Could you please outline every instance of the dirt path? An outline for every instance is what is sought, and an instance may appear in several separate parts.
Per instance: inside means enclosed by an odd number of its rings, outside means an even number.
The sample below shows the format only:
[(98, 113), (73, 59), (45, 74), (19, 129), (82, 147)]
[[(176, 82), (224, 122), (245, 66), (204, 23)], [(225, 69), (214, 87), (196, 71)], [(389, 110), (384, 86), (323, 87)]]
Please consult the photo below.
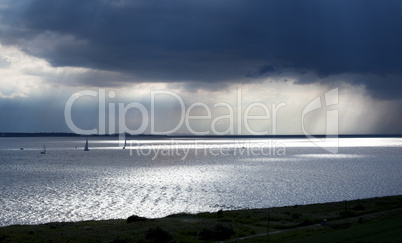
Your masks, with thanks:
[[(292, 228), (283, 230), (276, 231), (270, 232), (269, 231), (269, 235), (271, 235), (285, 232), (298, 229), (310, 228), (316, 226), (320, 226), (319, 224), (315, 224), (313, 225), (305, 226)], [(252, 235), (250, 236), (242, 237), (225, 241), (220, 241), (223, 242), (233, 242), (247, 239), (257, 237), (264, 236), (268, 235), (268, 233), (261, 233), (259, 234)]]
[[(381, 216), (390, 215), (388, 214), (402, 213), (402, 208), (398, 208), (396, 209), (388, 210), (380, 212), (370, 213), (361, 215), (354, 217), (336, 220), (330, 221), (339, 223), (337, 222), (351, 221), (355, 221), (362, 217), (363, 218), (375, 218)], [(281, 233), (294, 230), (302, 229), (311, 228), (315, 226), (320, 226), (320, 224), (315, 224), (313, 225), (305, 226), (292, 228), (288, 229), (270, 232), (269, 233), (270, 236), (271, 235)], [(256, 237), (264, 236), (268, 236), (268, 233), (261, 233), (259, 234), (252, 235), (250, 236), (242, 237), (225, 241), (220, 241), (223, 242), (232, 242), (239, 241)]]

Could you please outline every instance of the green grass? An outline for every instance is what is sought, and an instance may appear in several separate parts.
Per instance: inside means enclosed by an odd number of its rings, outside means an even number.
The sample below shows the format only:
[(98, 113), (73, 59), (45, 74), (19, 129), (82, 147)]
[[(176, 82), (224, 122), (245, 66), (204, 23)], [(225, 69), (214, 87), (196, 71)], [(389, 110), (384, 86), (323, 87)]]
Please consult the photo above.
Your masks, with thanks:
[[(178, 214), (158, 219), (129, 223), (124, 219), (116, 220), (52, 223), (37, 225), (15, 225), (0, 228), (0, 242), (164, 242), (203, 242), (208, 241), (231, 240), (242, 242), (264, 242), (269, 239), (267, 235), (257, 236), (266, 233), (269, 218), (269, 232), (274, 233), (269, 236), (270, 242), (394, 242), (402, 241), (402, 196), (388, 197), (310, 205), (282, 207), (278, 208), (229, 211), (222, 211), (215, 213), (185, 214)], [(327, 218), (329, 227), (320, 226), (320, 222)]]

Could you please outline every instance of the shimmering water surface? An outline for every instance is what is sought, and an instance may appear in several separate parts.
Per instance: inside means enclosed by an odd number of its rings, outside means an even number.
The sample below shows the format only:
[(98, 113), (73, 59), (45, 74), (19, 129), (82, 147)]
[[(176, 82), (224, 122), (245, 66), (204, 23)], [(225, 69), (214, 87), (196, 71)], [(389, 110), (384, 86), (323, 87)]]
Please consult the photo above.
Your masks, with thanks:
[[(85, 139), (80, 137), (61, 138), (0, 138), (0, 226), (15, 224), (32, 224), (59, 221), (95, 220), (117, 218), (125, 218), (133, 214), (154, 218), (180, 212), (216, 211), (222, 209), (255, 208), (327, 202), (390, 195), (402, 194), (402, 138), (339, 138), (339, 150), (337, 154), (332, 154), (305, 139), (277, 139), (273, 141), (260, 139), (244, 139), (240, 140), (226, 139), (145, 139), (128, 141), (126, 149), (114, 138), (89, 138), (89, 152), (83, 152)], [(47, 151), (45, 155), (39, 154), (45, 144)]]

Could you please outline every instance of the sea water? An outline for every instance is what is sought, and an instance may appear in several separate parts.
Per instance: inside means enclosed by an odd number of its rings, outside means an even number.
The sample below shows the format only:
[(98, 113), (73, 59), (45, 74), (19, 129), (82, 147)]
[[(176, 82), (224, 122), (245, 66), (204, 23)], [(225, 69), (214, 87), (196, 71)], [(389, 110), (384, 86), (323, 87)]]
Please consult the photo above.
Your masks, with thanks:
[[(124, 218), (134, 214), (145, 217), (155, 218), (182, 212), (191, 213), (233, 209), (256, 208), (317, 203), (402, 194), (402, 138), (340, 138), (338, 151), (334, 154), (306, 139), (241, 139), (207, 138), (203, 139), (185, 138), (153, 138), (129, 139), (124, 150), (124, 142), (115, 138), (89, 137), (89, 151), (84, 151), (85, 137), (36, 137), (34, 138), (0, 138), (0, 226), (15, 224), (34, 224), (58, 221), (73, 221)], [(41, 154), (44, 144), (46, 148), (46, 154)]]

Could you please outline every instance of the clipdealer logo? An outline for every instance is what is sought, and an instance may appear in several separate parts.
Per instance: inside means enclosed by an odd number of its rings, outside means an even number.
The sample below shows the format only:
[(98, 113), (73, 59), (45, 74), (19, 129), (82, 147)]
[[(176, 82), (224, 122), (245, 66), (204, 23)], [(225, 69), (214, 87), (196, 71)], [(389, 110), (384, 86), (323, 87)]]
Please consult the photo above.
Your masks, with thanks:
[[(339, 139), (338, 135), (339, 131), (339, 119), (338, 110), (334, 107), (339, 104), (338, 92), (338, 88), (334, 89), (324, 94), (325, 105), (326, 106), (322, 107), (322, 101), (320, 96), (316, 98), (307, 105), (304, 109), (302, 113), (302, 129), (305, 136), (312, 142), (318, 146), (335, 155), (338, 151), (339, 145)], [(305, 126), (305, 117), (310, 113), (323, 108), (327, 108), (325, 122), (326, 120), (326, 127), (325, 138), (321, 139), (315, 137), (306, 131)]]
[[(191, 135), (199, 136), (206, 135), (226, 135), (243, 134), (244, 129), (248, 134), (255, 135), (277, 135), (277, 126), (278, 112), (287, 105), (285, 102), (277, 104), (274, 103), (269, 106), (261, 102), (255, 102), (245, 106), (242, 101), (242, 93), (240, 88), (237, 92), (237, 104), (233, 105), (225, 102), (214, 103), (211, 107), (204, 103), (197, 102), (190, 105), (186, 108), (184, 100), (175, 92), (164, 90), (150, 92), (150, 111), (142, 104), (138, 102), (124, 103), (118, 103), (108, 102), (108, 118), (106, 118), (106, 89), (98, 89), (97, 91), (93, 90), (86, 90), (80, 91), (72, 95), (66, 103), (64, 111), (65, 120), (67, 125), (71, 131), (77, 134), (86, 135), (97, 134), (102, 135), (106, 134), (106, 119), (108, 119), (108, 130), (109, 134), (116, 134), (116, 125), (119, 136), (119, 146), (125, 142), (125, 134), (142, 134), (148, 129), (151, 134), (164, 135), (175, 134), (183, 125)], [(338, 87), (324, 94), (324, 107), (321, 97), (318, 97), (305, 106), (302, 113), (301, 122), (302, 131), (307, 138), (316, 145), (331, 153), (337, 153), (339, 144), (338, 137), (338, 109), (332, 109), (338, 102)], [(74, 123), (71, 115), (73, 104), (79, 99), (86, 96), (98, 97), (98, 107), (99, 115), (98, 128), (88, 129), (81, 129)], [(157, 130), (155, 118), (155, 108), (158, 104), (158, 96), (169, 96), (174, 99), (179, 103), (180, 109), (179, 121), (172, 129), (165, 131)], [(305, 118), (311, 113), (323, 108), (330, 109), (326, 113), (326, 130), (324, 139), (320, 139), (315, 137), (308, 132), (305, 126)], [(129, 129), (126, 123), (126, 113), (132, 109), (136, 109), (141, 113), (140, 126), (135, 130)], [(255, 131), (250, 125), (250, 120), (261, 120), (271, 124), (270, 128), (263, 131)], [(209, 129), (202, 131), (195, 129), (194, 124), (198, 121), (209, 121)], [(228, 113), (213, 118), (212, 114), (214, 109), (226, 109)], [(217, 124), (222, 120), (229, 121), (226, 131), (219, 130)], [(255, 107), (264, 110), (265, 115), (254, 115), (250, 114)], [(190, 115), (194, 109), (204, 110), (203, 115)], [(108, 98), (113, 99), (116, 97), (116, 92), (110, 90), (107, 94)], [(118, 116), (118, 124), (115, 123)], [(117, 106), (117, 117), (116, 115), (116, 105)]]
[[(150, 113), (144, 105), (138, 102), (124, 103), (117, 103), (109, 102), (108, 106), (109, 114), (108, 120), (109, 126), (109, 134), (115, 134), (116, 116), (116, 104), (118, 107), (118, 134), (128, 133), (133, 134), (140, 134), (144, 132), (150, 127), (150, 134), (167, 135), (177, 132), (183, 125), (193, 135), (228, 135), (243, 134), (243, 130), (252, 135), (263, 135), (276, 134), (278, 113), (280, 109), (286, 106), (286, 103), (273, 104), (269, 107), (268, 105), (261, 102), (255, 102), (243, 107), (241, 88), (237, 93), (237, 103), (235, 106), (226, 102), (213, 103), (212, 107), (204, 103), (197, 102), (190, 105), (186, 108), (184, 100), (176, 93), (171, 91), (150, 91)], [(65, 119), (66, 123), (71, 131), (77, 134), (87, 135), (96, 134), (102, 135), (106, 133), (106, 89), (99, 89), (98, 91), (90, 90), (79, 91), (71, 96), (66, 103), (64, 111)], [(90, 129), (81, 129), (73, 122), (71, 113), (73, 105), (78, 99), (87, 96), (98, 97), (98, 103), (99, 119), (98, 128)], [(156, 130), (155, 112), (158, 100), (157, 96), (169, 96), (177, 101), (180, 105), (180, 121), (171, 129), (166, 131)], [(141, 124), (138, 129), (132, 130), (127, 127), (126, 120), (126, 114), (131, 109), (137, 109), (141, 114)], [(263, 131), (257, 131), (252, 128), (250, 124), (250, 120), (263, 120), (267, 121), (271, 120), (271, 132), (267, 129)], [(196, 121), (209, 121), (209, 130), (202, 131), (196, 130), (193, 126)], [(218, 124), (222, 119), (230, 121), (225, 131), (219, 131)], [(220, 109), (218, 108), (226, 109), (227, 113), (213, 118), (212, 114), (214, 109)], [(251, 115), (253, 108), (259, 108), (264, 111), (265, 115)], [(191, 111), (203, 109), (207, 115), (191, 115)], [(117, 94), (113, 91), (108, 91), (108, 97), (113, 99)], [(158, 101), (163, 103), (163, 100)], [(235, 120), (237, 124), (235, 127)]]

